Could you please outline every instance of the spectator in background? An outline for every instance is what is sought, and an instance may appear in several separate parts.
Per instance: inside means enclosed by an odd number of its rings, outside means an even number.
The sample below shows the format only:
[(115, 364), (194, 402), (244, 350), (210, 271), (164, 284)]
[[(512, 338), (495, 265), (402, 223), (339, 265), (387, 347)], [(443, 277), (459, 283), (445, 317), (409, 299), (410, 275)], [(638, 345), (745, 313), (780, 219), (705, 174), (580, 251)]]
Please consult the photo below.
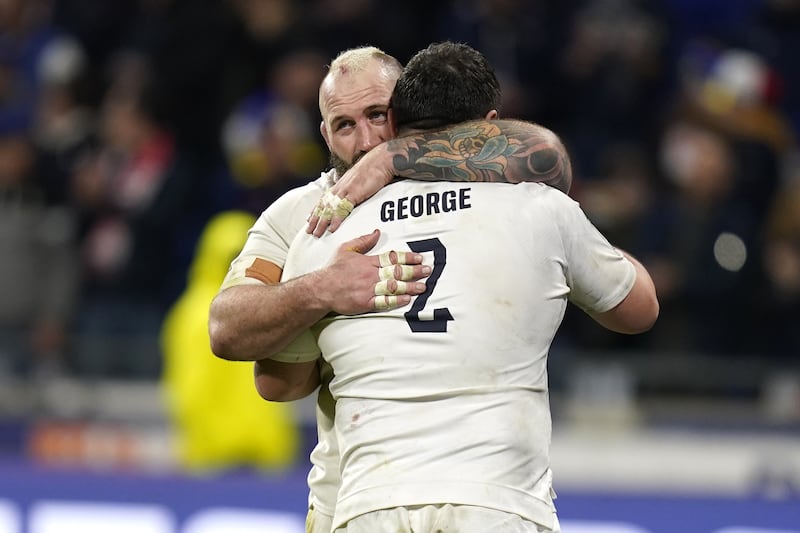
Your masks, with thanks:
[(68, 347), (68, 334), (71, 320), (76, 308), (76, 293), (78, 284), (74, 216), (64, 205), (49, 205), (44, 191), (37, 179), (35, 151), (28, 133), (27, 123), (0, 122), (0, 258), (0, 374), (9, 371), (21, 376), (59, 372), (63, 369), (65, 352)]
[(778, 191), (768, 213), (765, 225), (763, 257), (761, 259), (766, 276), (766, 284), (763, 291), (759, 290), (756, 311), (758, 330), (762, 334), (754, 335), (758, 340), (758, 345), (753, 347), (756, 353), (761, 352), (786, 360), (800, 353), (800, 330), (797, 326), (800, 315), (800, 168), (794, 167), (792, 178)]
[(664, 302), (662, 337), (655, 345), (708, 353), (746, 354), (763, 352), (761, 337), (751, 333), (754, 325), (762, 322), (764, 274), (761, 263), (764, 221), (784, 178), (782, 172), (796, 147), (795, 135), (780, 108), (780, 79), (760, 55), (748, 50), (693, 42), (682, 54), (680, 92), (676, 93), (673, 114), (662, 135), (660, 164), (675, 194), (670, 200), (653, 205), (643, 226), (640, 253), (650, 269)]
[(561, 117), (551, 112), (555, 109), (553, 99), (563, 87), (559, 85), (557, 91), (552, 81), (555, 73), (556, 57), (568, 19), (569, 8), (564, 8), (572, 2), (549, 2), (541, 0), (468, 0), (451, 2), (441, 16), (434, 19), (437, 35), (441, 39), (467, 42), (484, 53), (495, 69), (503, 91), (503, 103), (504, 115), (533, 120), (551, 125)]
[(552, 102), (556, 115), (551, 122), (555, 130), (560, 132), (575, 161), (576, 173), (588, 187), (592, 181), (604, 179), (599, 167), (607, 150), (622, 143), (653, 141), (659, 110), (665, 98), (664, 87), (668, 74), (664, 65), (667, 35), (662, 15), (652, 3), (635, 0), (601, 0), (583, 3), (571, 14), (564, 46), (558, 53), (554, 83), (557, 91)]
[(252, 385), (253, 373), (251, 366), (235, 364), (216, 358), (210, 350), (208, 326), (208, 310), (231, 262), (244, 243), (249, 229), (255, 221), (255, 216), (246, 212), (228, 211), (214, 216), (203, 230), (189, 273), (187, 287), (168, 312), (161, 330), (161, 342), (164, 358), (161, 386), (176, 439), (178, 459), (181, 465), (192, 471), (201, 472), (246, 466), (269, 470), (285, 468), (293, 464), (299, 450), (300, 437), (291, 405), (259, 401), (259, 397)]
[(38, 75), (38, 67), (41, 54), (55, 34), (47, 17), (48, 0), (8, 0), (0, 4), (0, 115), (7, 117), (13, 116), (21, 119), (30, 120), (34, 113), (39, 82)]
[(796, 136), (780, 107), (782, 82), (779, 76), (759, 54), (745, 49), (696, 46), (688, 47), (683, 57), (682, 84), (680, 92), (676, 96), (676, 112), (692, 119), (724, 135), (733, 146), (736, 153), (736, 175), (735, 193), (751, 205), (759, 216), (763, 216), (781, 180), (782, 160), (796, 148)]
[(636, 249), (652, 276), (662, 303), (660, 326), (654, 329), (649, 339), (656, 349), (721, 354), (741, 353), (750, 335), (749, 319), (759, 222), (752, 206), (737, 195), (737, 159), (731, 143), (718, 132), (696, 123), (682, 119), (672, 123), (662, 138), (662, 163), (670, 182), (668, 188), (659, 194), (640, 224), (639, 244)]
[(171, 256), (175, 243), (175, 233), (185, 211), (191, 177), (184, 170), (172, 135), (159, 120), (157, 98), (146, 60), (138, 56), (121, 56), (101, 110), (100, 145), (83, 153), (72, 177), (72, 193), (81, 217), (81, 247), (84, 278), (76, 355), (76, 365), (81, 373), (91, 376), (141, 378), (157, 378), (161, 358), (157, 338), (164, 312), (175, 296), (170, 291), (173, 272)]
[(272, 72), (265, 76), (265, 84), (242, 100), (227, 118), (222, 131), (222, 142), (229, 170), (217, 187), (230, 204), (257, 215), (287, 190), (306, 182), (306, 176), (316, 174), (325, 166), (326, 160), (322, 145), (317, 139), (316, 106), (317, 91), (324, 74), (325, 60), (314, 51), (299, 50), (284, 57)]
[(37, 101), (33, 122), (33, 138), (36, 144), (43, 183), (47, 191), (48, 201), (60, 203), (70, 202), (69, 182), (78, 154), (95, 141), (95, 114), (86, 101), (85, 85), (88, 68), (88, 59), (81, 45), (74, 38), (62, 37), (53, 41), (42, 54), (38, 68), (40, 83), (37, 95)]

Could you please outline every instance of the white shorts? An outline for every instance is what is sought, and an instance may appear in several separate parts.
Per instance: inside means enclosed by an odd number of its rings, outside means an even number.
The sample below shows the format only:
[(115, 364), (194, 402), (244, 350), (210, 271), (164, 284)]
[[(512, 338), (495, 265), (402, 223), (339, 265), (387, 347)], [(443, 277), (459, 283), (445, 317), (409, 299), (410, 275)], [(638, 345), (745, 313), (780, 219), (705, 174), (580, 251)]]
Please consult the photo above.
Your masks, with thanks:
[(477, 506), (443, 504), (407, 507), (399, 507), (374, 511), (354, 518), (341, 528), (337, 528), (334, 533), (485, 533), (489, 532), (504, 533), (560, 533), (560, 527), (557, 519), (554, 515), (554, 528), (549, 529), (514, 514)]
[(332, 527), (332, 516), (325, 514), (311, 507), (307, 514), (305, 528), (306, 533), (331, 533)]

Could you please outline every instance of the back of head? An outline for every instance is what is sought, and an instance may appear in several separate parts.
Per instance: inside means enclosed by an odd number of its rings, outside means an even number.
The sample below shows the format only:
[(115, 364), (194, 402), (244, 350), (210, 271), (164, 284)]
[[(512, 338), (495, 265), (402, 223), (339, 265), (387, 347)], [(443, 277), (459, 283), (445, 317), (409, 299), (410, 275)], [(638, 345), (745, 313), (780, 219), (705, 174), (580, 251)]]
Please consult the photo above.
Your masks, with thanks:
[(404, 129), (433, 129), (464, 121), (484, 118), (492, 109), (499, 110), (501, 101), (501, 90), (493, 69), (483, 54), (465, 44), (451, 42), (433, 43), (412, 57), (396, 84), (392, 97), (392, 111), (398, 132)]

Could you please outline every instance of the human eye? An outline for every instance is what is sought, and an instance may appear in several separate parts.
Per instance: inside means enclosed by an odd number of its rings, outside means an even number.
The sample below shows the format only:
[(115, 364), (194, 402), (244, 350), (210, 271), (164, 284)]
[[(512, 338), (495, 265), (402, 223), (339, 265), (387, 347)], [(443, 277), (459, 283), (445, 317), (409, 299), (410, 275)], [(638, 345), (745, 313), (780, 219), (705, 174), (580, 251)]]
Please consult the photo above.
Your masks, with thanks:
[(384, 124), (387, 120), (387, 110), (374, 110), (369, 114), (369, 118), (371, 122), (379, 124)]
[(334, 128), (333, 128), (335, 132), (346, 131), (353, 128), (354, 122), (350, 120), (341, 120), (334, 123)]

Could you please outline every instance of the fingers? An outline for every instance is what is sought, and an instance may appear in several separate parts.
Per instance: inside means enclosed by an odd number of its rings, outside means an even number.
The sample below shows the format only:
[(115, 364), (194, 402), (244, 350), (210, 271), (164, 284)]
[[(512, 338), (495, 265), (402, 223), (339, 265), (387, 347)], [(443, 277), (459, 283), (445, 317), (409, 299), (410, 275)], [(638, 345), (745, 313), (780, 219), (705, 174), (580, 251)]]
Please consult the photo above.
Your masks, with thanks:
[(420, 294), (424, 292), (426, 288), (425, 283), (420, 282), (408, 283), (403, 281), (392, 279), (379, 281), (374, 288), (375, 295), (373, 302), (375, 311), (384, 311), (393, 309), (404, 306), (410, 303), (412, 297)]
[[(364, 278), (364, 269), (376, 269), (378, 281), (372, 286), (373, 297), (366, 304), (374, 311), (386, 311), (408, 305), (413, 297), (426, 292), (426, 283), (418, 281), (431, 275), (432, 267), (422, 264), (423, 255), (409, 251), (391, 251), (376, 255), (360, 256), (373, 248), (379, 241), (381, 234), (377, 229), (370, 233), (342, 243), (337, 253), (345, 272), (355, 280)], [(355, 313), (368, 311), (361, 308), (350, 312)], [(349, 252), (356, 252), (357, 256)], [(357, 271), (363, 273), (356, 275)]]
[(327, 228), (330, 233), (332, 233), (336, 231), (340, 226), (344, 220), (344, 217), (334, 216), (331, 218), (329, 226)]
[(390, 310), (405, 305), (410, 301), (410, 297), (404, 295), (400, 296), (388, 295), (390, 296), (376, 296), (374, 299), (374, 306), (376, 311), (381, 311)]
[(404, 281), (418, 280), (429, 275), (431, 271), (430, 267), (422, 265), (423, 255), (416, 253), (399, 251), (391, 251), (380, 254), (378, 257), (380, 267), (378, 271), (379, 279), (384, 280), (394, 279)]
[(407, 286), (406, 282), (392, 279), (390, 280), (383, 280), (376, 283), (374, 290), (376, 296), (396, 295), (401, 294), (406, 294)]
[(332, 232), (339, 227), (344, 219), (351, 213), (354, 208), (354, 204), (344, 196), (340, 197), (329, 190), (325, 192), (318, 202), (311, 215), (308, 220), (306, 231), (314, 236), (319, 237), (323, 235), (327, 229)]
[(340, 248), (341, 249), (358, 253), (365, 253), (372, 249), (378, 241), (380, 237), (380, 231), (376, 229), (371, 232), (371, 233), (363, 235), (342, 244)]
[(310, 234), (314, 234), (320, 219), (318, 214), (316, 214), (316, 209), (309, 217), (307, 221), (306, 233)]
[[(412, 265), (390, 264), (379, 268), (380, 281), (375, 284), (374, 291), (374, 307), (376, 311), (384, 311), (394, 309), (408, 304), (413, 296), (423, 293), (426, 288), (425, 283), (417, 281), (410, 282), (430, 275), (430, 267), (423, 265)], [(407, 253), (388, 252), (382, 256), (387, 256), (386, 260), (405, 260), (407, 256), (419, 255)], [(390, 258), (388, 254), (396, 254)]]
[(390, 266), (381, 267), (378, 272), (380, 280), (386, 280), (395, 279), (405, 281), (409, 281), (415, 279), (415, 274), (414, 265), (392, 265)]
[(402, 251), (398, 252), (393, 250), (391, 251), (382, 253), (379, 257), (380, 266), (385, 267), (398, 264), (420, 264), (422, 260), (422, 255)]
[(383, 280), (376, 283), (374, 290), (375, 296), (398, 295), (416, 295), (424, 292), (426, 285), (421, 282), (408, 283), (403, 281), (391, 279), (392, 280)]
[(406, 304), (399, 304), (401, 296), (375, 296), (375, 311), (387, 311), (391, 309), (395, 309)]

